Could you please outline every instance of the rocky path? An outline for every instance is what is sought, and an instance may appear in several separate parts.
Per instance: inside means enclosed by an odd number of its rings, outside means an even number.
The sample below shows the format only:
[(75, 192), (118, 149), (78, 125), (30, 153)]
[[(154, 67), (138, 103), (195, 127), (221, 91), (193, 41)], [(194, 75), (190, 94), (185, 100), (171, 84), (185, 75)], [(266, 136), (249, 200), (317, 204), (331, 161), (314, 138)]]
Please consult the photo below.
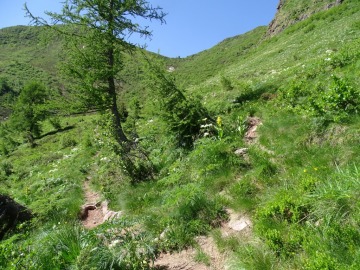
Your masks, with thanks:
[(89, 180), (87, 179), (84, 183), (83, 188), (85, 196), (85, 203), (82, 208), (81, 211), (80, 217), (82, 221), (83, 226), (88, 229), (94, 228), (95, 227), (103, 222), (104, 217), (103, 212), (101, 207), (101, 197), (98, 193), (91, 190)]
[(85, 196), (85, 203), (82, 207), (80, 214), (80, 218), (84, 227), (88, 229), (91, 229), (101, 224), (107, 220), (109, 220), (113, 218), (118, 217), (123, 213), (119, 212), (116, 212), (108, 209), (108, 201), (103, 201), (99, 193), (96, 192), (90, 189), (90, 179), (87, 179), (84, 183), (83, 188)]
[[(218, 249), (214, 240), (211, 236), (202, 236), (195, 238), (199, 248), (190, 248), (177, 253), (167, 254), (161, 254), (155, 262), (156, 269), (171, 270), (225, 270), (229, 268), (226, 266), (228, 257), (227, 254), (221, 253)], [(236, 213), (230, 209), (226, 209), (229, 215), (229, 219), (227, 222), (223, 223), (220, 229), (222, 237), (242, 237), (251, 234), (252, 226), (251, 220), (245, 214)], [(209, 265), (195, 261), (195, 259), (199, 249), (209, 258)]]
[[(198, 250), (194, 248), (189, 248), (178, 253), (166, 254), (161, 254), (155, 262), (156, 269), (171, 270), (226, 270), (230, 268), (227, 265), (228, 255), (220, 252), (219, 251), (214, 240), (211, 236), (201, 236), (196, 239), (199, 248), (209, 259), (209, 265), (206, 265), (195, 260)], [(223, 238), (231, 237), (248, 238), (252, 233), (252, 223), (249, 217), (243, 213), (237, 213), (231, 209), (227, 209), (229, 220), (221, 225), (220, 231)], [(247, 145), (251, 145), (258, 142), (258, 134), (257, 129), (262, 123), (261, 119), (257, 117), (249, 117), (247, 120), (247, 130), (244, 136), (244, 140)], [(247, 148), (237, 149), (236, 155), (247, 158)]]

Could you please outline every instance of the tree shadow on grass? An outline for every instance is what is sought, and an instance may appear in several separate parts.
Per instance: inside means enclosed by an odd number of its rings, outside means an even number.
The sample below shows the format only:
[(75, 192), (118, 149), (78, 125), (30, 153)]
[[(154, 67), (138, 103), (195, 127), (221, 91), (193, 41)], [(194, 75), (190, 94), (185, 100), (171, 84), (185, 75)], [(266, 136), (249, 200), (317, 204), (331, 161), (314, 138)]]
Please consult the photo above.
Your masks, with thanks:
[(37, 139), (41, 139), (47, 136), (54, 135), (58, 133), (61, 133), (75, 128), (75, 125), (71, 125), (69, 126), (55, 130), (48, 132), (39, 136)]

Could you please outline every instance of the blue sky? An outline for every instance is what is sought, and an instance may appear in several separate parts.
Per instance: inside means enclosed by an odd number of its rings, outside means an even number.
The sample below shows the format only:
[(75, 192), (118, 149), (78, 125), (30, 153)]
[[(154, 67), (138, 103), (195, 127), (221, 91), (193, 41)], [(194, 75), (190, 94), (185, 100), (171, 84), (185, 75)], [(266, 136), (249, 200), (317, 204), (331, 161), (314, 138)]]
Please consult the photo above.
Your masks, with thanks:
[[(148, 50), (155, 52), (160, 52), (160, 54), (171, 57), (185, 57), (210, 48), (226, 38), (244, 33), (262, 25), (268, 25), (273, 18), (276, 12), (276, 8), (279, 0), (148, 0), (155, 6), (160, 6), (167, 13), (165, 26), (155, 21), (146, 23), (153, 31), (153, 36), (151, 40), (141, 40), (136, 37), (132, 37), (132, 41), (141, 45), (146, 44)], [(29, 19), (24, 17), (23, 5), (26, 1), (29, 8), (36, 16), (42, 16), (44, 10), (53, 11), (59, 11), (61, 7), (60, 0), (0, 0), (0, 28), (17, 25), (28, 25)]]

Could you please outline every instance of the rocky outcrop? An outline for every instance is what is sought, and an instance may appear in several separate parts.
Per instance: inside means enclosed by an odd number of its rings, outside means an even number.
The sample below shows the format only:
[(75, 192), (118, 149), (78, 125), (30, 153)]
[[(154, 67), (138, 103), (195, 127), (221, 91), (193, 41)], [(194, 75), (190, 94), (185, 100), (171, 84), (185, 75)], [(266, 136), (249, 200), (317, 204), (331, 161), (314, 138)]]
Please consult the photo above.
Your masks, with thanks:
[(306, 19), (312, 15), (320, 11), (329, 9), (333, 7), (341, 4), (344, 0), (308, 0), (304, 1), (292, 0), (280, 0), (277, 8), (277, 12), (274, 19), (270, 22), (266, 36), (273, 36), (281, 32), (288, 27), (296, 23)]
[(30, 210), (23, 206), (19, 204), (11, 198), (9, 196), (0, 194), (0, 240), (4, 239), (5, 234), (16, 228), (19, 223), (22, 223), (30, 220), (33, 216)]

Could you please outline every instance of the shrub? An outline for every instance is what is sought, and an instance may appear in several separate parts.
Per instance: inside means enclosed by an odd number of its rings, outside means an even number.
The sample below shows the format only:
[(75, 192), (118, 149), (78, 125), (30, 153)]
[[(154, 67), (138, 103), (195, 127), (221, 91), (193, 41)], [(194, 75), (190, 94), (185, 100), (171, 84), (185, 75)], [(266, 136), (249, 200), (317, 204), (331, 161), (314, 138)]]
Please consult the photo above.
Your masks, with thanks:
[(12, 163), (11, 163), (8, 161), (5, 160), (0, 163), (0, 173), (2, 173), (6, 176), (10, 176), (13, 172), (13, 167)]
[(229, 91), (233, 90), (234, 87), (233, 86), (231, 82), (227, 77), (223, 76), (221, 76), (220, 81), (222, 87), (224, 91)]
[(77, 141), (75, 139), (68, 135), (69, 136), (62, 136), (60, 142), (60, 146), (62, 149), (70, 147), (73, 147), (77, 145)]
[(49, 119), (49, 121), (53, 128), (58, 130), (61, 129), (61, 122), (59, 118), (57, 117), (53, 117)]
[(101, 270), (114, 269), (135, 270), (150, 269), (150, 264), (154, 261), (157, 254), (156, 244), (155, 242), (148, 233), (140, 229), (136, 224), (138, 221), (122, 218), (104, 224), (96, 229), (96, 235), (99, 236), (96, 242), (93, 243), (91, 247), (87, 249), (88, 253), (84, 252), (80, 253), (81, 256), (78, 258), (77, 265), (80, 269), (97, 269)]
[(316, 27), (315, 24), (311, 24), (309, 25), (305, 28), (304, 29), (304, 33), (306, 33), (306, 34), (313, 31)]
[(360, 91), (352, 85), (348, 79), (347, 79), (332, 75), (332, 83), (328, 87), (322, 84), (320, 84), (310, 91), (311, 88), (304, 81), (294, 82), (286, 89), (281, 90), (279, 97), (280, 102), (281, 101), (293, 110), (310, 114), (314, 116), (324, 118), (324, 120), (338, 122), (349, 116), (358, 112), (360, 105)]
[(202, 121), (204, 118), (211, 119), (206, 109), (201, 103), (199, 98), (195, 96), (186, 97), (183, 91), (178, 88), (175, 82), (175, 77), (170, 73), (165, 71), (161, 64), (154, 64), (155, 59), (150, 60), (146, 58), (147, 74), (147, 83), (154, 91), (158, 95), (156, 99), (159, 99), (161, 109), (160, 116), (164, 119), (168, 126), (168, 128), (176, 137), (178, 141), (178, 146), (189, 149), (193, 148), (193, 144), (200, 134)]
[(167, 197), (165, 207), (173, 213), (168, 222), (168, 231), (166, 234), (166, 239), (164, 242), (164, 246), (168, 249), (182, 249), (194, 243), (193, 238), (198, 235), (206, 233), (211, 227), (218, 226), (226, 216), (224, 209), (218, 198), (210, 198), (202, 189), (198, 184), (191, 183), (174, 189), (171, 192)]
[(45, 86), (37, 82), (29, 82), (23, 89), (20, 93), (15, 106), (14, 111), (11, 118), (11, 122), (14, 128), (20, 131), (25, 133), (26, 138), (33, 148), (35, 145), (35, 137), (39, 136), (41, 132), (41, 121), (45, 120), (49, 113), (46, 103), (49, 97)]

